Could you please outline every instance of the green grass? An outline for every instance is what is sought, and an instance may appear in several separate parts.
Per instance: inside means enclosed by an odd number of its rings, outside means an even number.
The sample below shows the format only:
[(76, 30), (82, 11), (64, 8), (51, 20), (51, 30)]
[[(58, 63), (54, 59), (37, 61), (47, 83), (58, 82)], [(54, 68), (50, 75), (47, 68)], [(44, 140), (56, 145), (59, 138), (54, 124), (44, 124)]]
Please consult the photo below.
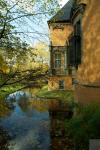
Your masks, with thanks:
[(50, 99), (58, 99), (62, 100), (73, 101), (74, 97), (73, 95), (73, 91), (62, 91), (64, 90), (60, 91), (59, 90), (53, 91), (48, 91), (48, 86), (47, 85), (45, 86), (41, 89), (37, 91), (39, 92), (36, 92), (36, 96), (38, 97)]
[(22, 87), (23, 86), (19, 84), (15, 84), (17, 85), (6, 86), (0, 89), (0, 100), (2, 100), (8, 95), (16, 91)]

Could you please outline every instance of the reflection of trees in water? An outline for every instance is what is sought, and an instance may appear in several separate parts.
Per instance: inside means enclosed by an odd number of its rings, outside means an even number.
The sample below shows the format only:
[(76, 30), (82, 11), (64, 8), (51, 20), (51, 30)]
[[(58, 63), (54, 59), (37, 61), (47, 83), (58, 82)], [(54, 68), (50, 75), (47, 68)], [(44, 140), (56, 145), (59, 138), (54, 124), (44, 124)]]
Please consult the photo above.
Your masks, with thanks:
[(39, 89), (40, 90), (42, 88), (34, 88), (36, 87), (32, 88), (33, 87), (29, 88), (23, 89), (23, 91), (29, 93), (31, 97), (35, 98), (33, 97), (35, 97), (35, 93), (37, 93)]
[(1, 126), (0, 129), (0, 150), (9, 150), (8, 145), (9, 147), (9, 140), (11, 139), (7, 132), (8, 131), (5, 131)]
[(18, 104), (23, 112), (27, 112), (30, 108), (30, 104), (27, 98), (23, 97), (18, 101)]
[(14, 110), (11, 108), (13, 108), (11, 104), (9, 104), (4, 101), (0, 101), (0, 117), (5, 117), (10, 115), (12, 110)]
[(48, 111), (48, 101), (46, 100), (33, 100), (31, 104), (32, 108), (34, 108), (38, 111), (40, 112), (44, 112)]
[(21, 110), (25, 112), (26, 111), (27, 112), (29, 110), (34, 110), (34, 109), (40, 112), (46, 112), (48, 109), (48, 101), (44, 100), (34, 100), (30, 101), (26, 99), (20, 99), (20, 101), (18, 103), (21, 109)]

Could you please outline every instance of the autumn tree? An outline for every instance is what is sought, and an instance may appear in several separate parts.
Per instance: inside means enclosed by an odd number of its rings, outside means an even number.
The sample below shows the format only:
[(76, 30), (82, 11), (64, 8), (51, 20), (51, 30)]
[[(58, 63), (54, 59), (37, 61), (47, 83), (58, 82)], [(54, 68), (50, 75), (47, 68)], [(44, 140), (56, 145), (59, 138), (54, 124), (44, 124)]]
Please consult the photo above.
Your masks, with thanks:
[[(33, 41), (33, 37), (37, 39), (37, 35), (40, 35), (40, 37), (44, 37), (43, 36), (47, 37), (48, 35), (44, 33), (42, 33), (38, 30), (36, 30), (36, 26), (39, 24), (43, 24), (43, 20), (53, 14), (57, 10), (59, 6), (57, 0), (44, 0), (46, 1), (40, 0), (1, 0), (0, 3), (0, 67), (1, 73), (3, 70), (3, 74), (1, 74), (2, 78), (5, 75), (4, 81), (0, 83), (0, 87), (2, 87), (6, 85), (10, 85), (23, 80), (23, 79), (27, 80), (32, 79), (34, 80), (36, 77), (39, 78), (44, 74), (41, 75), (40, 67), (38, 68), (32, 68), (33, 66), (30, 68), (32, 69), (26, 69), (25, 65), (27, 61), (25, 60), (29, 60), (29, 63), (36, 61), (40, 63), (39, 60), (42, 63), (46, 62), (45, 58), (43, 57), (44, 53), (43, 48), (32, 48), (26, 43), (29, 43), (28, 39), (32, 36)], [(10, 74), (5, 74), (5, 70), (9, 70), (10, 68)], [(17, 69), (22, 66), (22, 67), (27, 70), (23, 70)], [(30, 30), (27, 30), (26, 26), (28, 26)], [(32, 53), (31, 49), (32, 50), (34, 51)], [(47, 55), (46, 52), (45, 50), (45, 54)]]
[[(58, 4), (57, 0), (44, 0), (46, 1), (40, 0), (10, 0), (12, 1), (1, 0), (0, 3), (0, 21), (1, 19), (0, 28), (0, 39), (2, 39), (2, 43), (4, 39), (12, 40), (10, 39), (13, 36), (11, 35), (22, 34), (30, 34), (30, 31), (23, 32), (23, 26), (27, 26), (27, 24), (31, 28), (30, 24), (37, 24), (41, 23), (43, 18), (46, 17), (47, 17), (52, 14), (56, 11), (59, 5)], [(38, 30), (37, 32), (34, 26), (31, 31), (33, 30), (32, 34), (36, 33), (41, 35)], [(21, 31), (19, 31), (17, 30), (18, 26), (21, 26)]]
[[(6, 0), (1, 0), (0, 3), (0, 51), (3, 51), (2, 55), (11, 60), (11, 63), (13, 63), (13, 59), (12, 59), (13, 57), (15, 62), (16, 57), (20, 59), (18, 60), (21, 60), (20, 56), (24, 56), (22, 55), (25, 54), (26, 50), (26, 42), (20, 42), (24, 40), (21, 35), (23, 35), (25, 38), (26, 36), (29, 38), (31, 33), (32, 38), (37, 38), (35, 34), (39, 34), (42, 38), (42, 36), (48, 36), (44, 33), (40, 33), (40, 31), (36, 31), (36, 25), (38, 24), (42, 24), (42, 20), (46, 17), (50, 16), (52, 14), (57, 10), (58, 6), (57, 0), (44, 0), (46, 1), (40, 0)], [(29, 26), (30, 30), (25, 32), (24, 29), (25, 26)], [(32, 25), (36, 24), (35, 25), (35, 26)], [(20, 25), (20, 29), (19, 27)], [(26, 38), (25, 40), (27, 40)], [(24, 46), (24, 50), (23, 48)], [(0, 54), (1, 56), (1, 52)]]

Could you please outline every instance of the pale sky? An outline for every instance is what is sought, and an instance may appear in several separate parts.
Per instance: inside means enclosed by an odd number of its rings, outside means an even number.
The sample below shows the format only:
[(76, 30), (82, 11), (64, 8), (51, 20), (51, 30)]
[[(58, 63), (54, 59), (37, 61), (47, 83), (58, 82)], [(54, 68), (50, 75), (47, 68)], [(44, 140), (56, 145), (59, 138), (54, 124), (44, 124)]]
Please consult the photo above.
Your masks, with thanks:
[(70, 0), (61, 0), (60, 4), (63, 6)]
[[(22, 27), (21, 24), (20, 26), (21, 22), (18, 24), (17, 29), (17, 30), (21, 32), (22, 30), (24, 33), (26, 32), (30, 32), (28, 35), (27, 37), (27, 33), (26, 35), (25, 33), (23, 37), (23, 34), (18, 35), (22, 38), (22, 39), (27, 41), (29, 44), (33, 45), (38, 41), (42, 41), (48, 43), (49, 43), (48, 34), (49, 31), (48, 30), (47, 20), (51, 19), (49, 18), (48, 17), (46, 21), (46, 18), (43, 19), (43, 23), (39, 25), (37, 21), (37, 25), (35, 21), (35, 24), (34, 21), (32, 22), (26, 18), (26, 25), (25, 23)], [(26, 4), (25, 2), (27, 2), (27, 0), (19, 0), (19, 2), (22, 1), (20, 2), (24, 2), (22, 3), (18, 3), (21, 4), (19, 5), (23, 7), (25, 4), (25, 8), (23, 9), (25, 9), (30, 12), (31, 12), (31, 8), (33, 11), (32, 6), (31, 4), (30, 6), (30, 2), (28, 7), (26, 7)], [(69, 0), (58, 0), (58, 1), (62, 8)], [(15, 2), (18, 0), (12, 0), (13, 1), (11, 2)], [(29, 2), (33, 0), (28, 0)], [(31, 32), (34, 32), (34, 34), (32, 33)], [(12, 1), (10, 0), (8, 0), (8, 1)], [(28, 21), (28, 26), (27, 24)], [(38, 34), (39, 33), (41, 34)]]

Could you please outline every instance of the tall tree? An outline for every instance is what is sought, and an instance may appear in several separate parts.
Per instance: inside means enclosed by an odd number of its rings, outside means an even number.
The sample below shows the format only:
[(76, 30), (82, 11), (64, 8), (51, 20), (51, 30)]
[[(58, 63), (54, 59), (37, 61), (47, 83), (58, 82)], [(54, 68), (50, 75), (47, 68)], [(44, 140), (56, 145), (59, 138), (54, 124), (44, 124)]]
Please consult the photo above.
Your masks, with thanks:
[[(41, 23), (42, 19), (42, 18), (47, 17), (55, 12), (59, 5), (58, 4), (57, 0), (44, 0), (46, 1), (40, 0), (7, 0), (1, 0), (0, 3), (0, 21), (1, 19), (0, 28), (0, 39), (2, 39), (4, 40), (5, 38), (11, 40), (9, 39), (13, 36), (10, 35), (21, 34), (30, 34), (32, 31), (33, 29), (33, 34), (35, 33), (39, 34), (40, 32), (35, 29), (36, 26), (29, 31), (23, 32), (23, 26), (27, 25), (31, 27), (30, 23), (34, 24), (38, 24)], [(22, 30), (21, 31), (15, 30), (16, 26), (17, 28), (18, 26), (22, 26)]]
[[(46, 1), (40, 0), (0, 0), (0, 60), (1, 66), (6, 69), (6, 67), (10, 67), (11, 73), (10, 75), (5, 75), (5, 77), (2, 83), (0, 83), (0, 87), (2, 87), (9, 84), (12, 84), (24, 79), (28, 79), (31, 78), (32, 73), (33, 75), (35, 79), (36, 77), (35, 75), (37, 75), (37, 78), (40, 77), (41, 77), (41, 72), (39, 71), (38, 75), (34, 73), (41, 69), (39, 68), (40, 69), (27, 70), (23, 72), (26, 74), (22, 75), (24, 74), (18, 71), (20, 70), (13, 72), (12, 69), (15, 63), (18, 62), (20, 65), (21, 63), (23, 64), (27, 57), (30, 50), (29, 45), (23, 40), (24, 38), (24, 36), (30, 37), (31, 36), (36, 38), (37, 37), (36, 34), (42, 36), (48, 36), (47, 34), (43, 33), (41, 33), (41, 31), (36, 30), (36, 26), (39, 24), (43, 25), (42, 24), (42, 20), (43, 21), (45, 17), (48, 17), (56, 11), (59, 7), (57, 0), (44, 0)], [(30, 30), (25, 30), (27, 31), (23, 30), (26, 29), (25, 26), (29, 26)], [(4, 77), (4, 73), (0, 76)], [(14, 82), (12, 82), (12, 79), (14, 79)], [(15, 82), (15, 78), (17, 79)], [(1, 67), (0, 69), (3, 70)], [(23, 36), (23, 37), (21, 36), (22, 34)]]

